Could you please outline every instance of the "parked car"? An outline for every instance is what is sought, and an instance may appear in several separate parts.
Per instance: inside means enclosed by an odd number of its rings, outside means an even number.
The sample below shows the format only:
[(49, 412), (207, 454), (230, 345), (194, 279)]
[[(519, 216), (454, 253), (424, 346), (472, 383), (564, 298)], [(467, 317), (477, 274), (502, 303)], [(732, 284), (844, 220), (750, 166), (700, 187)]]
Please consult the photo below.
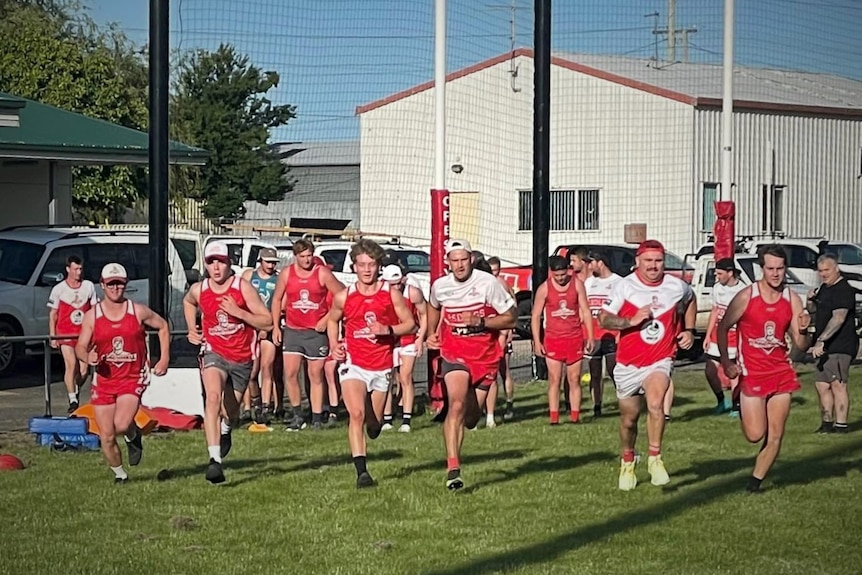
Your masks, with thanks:
[[(129, 282), (125, 293), (133, 300), (149, 304), (149, 236), (143, 231), (74, 229), (57, 227), (16, 227), (0, 230), (0, 335), (15, 336), (44, 336), (48, 334), (48, 297), (53, 286), (65, 279), (66, 258), (72, 254), (81, 257), (84, 263), (84, 278), (95, 282), (99, 298), (103, 296), (99, 283), (99, 275), (103, 266), (111, 262), (119, 262), (125, 266), (129, 275)], [(168, 243), (168, 318), (173, 330), (186, 330), (182, 306), (182, 299), (189, 285), (181, 259), (173, 244)], [(43, 353), (43, 342), (36, 340), (22, 344), (0, 344), (0, 375), (9, 374), (19, 358), (28, 353)]]

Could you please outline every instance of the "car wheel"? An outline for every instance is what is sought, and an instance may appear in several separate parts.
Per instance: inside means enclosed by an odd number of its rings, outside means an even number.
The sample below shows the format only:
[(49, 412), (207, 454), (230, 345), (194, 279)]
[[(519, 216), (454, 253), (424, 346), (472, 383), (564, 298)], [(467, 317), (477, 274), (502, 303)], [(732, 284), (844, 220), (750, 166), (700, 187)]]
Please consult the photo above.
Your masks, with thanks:
[[(18, 343), (2, 343), (0, 346), (0, 376), (5, 376), (10, 375), (17, 362), (21, 352), (22, 344)], [(12, 324), (6, 321), (0, 321), (0, 336), (14, 336), (19, 335)]]

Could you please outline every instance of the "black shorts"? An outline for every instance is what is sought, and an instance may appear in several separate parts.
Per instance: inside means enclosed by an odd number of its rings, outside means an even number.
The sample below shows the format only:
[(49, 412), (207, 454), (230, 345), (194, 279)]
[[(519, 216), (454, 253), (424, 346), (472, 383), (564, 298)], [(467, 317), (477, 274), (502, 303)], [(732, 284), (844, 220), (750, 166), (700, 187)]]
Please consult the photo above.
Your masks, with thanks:
[(617, 351), (617, 347), (616, 336), (609, 334), (605, 334), (600, 339), (594, 340), (593, 352), (585, 357), (590, 358), (600, 358), (615, 355)]
[(227, 375), (227, 384), (231, 386), (234, 391), (243, 394), (248, 386), (253, 368), (253, 362), (243, 363), (235, 363), (230, 361), (215, 353), (209, 352), (205, 352), (200, 358), (200, 364), (202, 372), (208, 369), (218, 369)]

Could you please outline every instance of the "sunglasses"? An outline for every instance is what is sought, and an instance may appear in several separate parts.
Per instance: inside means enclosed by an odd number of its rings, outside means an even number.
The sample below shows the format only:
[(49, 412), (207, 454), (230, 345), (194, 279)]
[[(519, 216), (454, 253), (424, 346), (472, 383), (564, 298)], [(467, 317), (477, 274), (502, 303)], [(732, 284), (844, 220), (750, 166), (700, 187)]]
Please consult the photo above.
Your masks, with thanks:
[(106, 283), (106, 286), (115, 289), (124, 288), (126, 287), (126, 283), (121, 281), (112, 281), (108, 283)]

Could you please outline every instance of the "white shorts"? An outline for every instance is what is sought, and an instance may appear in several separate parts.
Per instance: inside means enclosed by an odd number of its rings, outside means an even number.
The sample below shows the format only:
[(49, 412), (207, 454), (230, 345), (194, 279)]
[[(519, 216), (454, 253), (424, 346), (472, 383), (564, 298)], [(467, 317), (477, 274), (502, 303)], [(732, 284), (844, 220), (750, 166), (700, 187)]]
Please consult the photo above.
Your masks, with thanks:
[(341, 383), (348, 380), (357, 380), (365, 383), (367, 391), (388, 392), (390, 385), (390, 370), (374, 371), (364, 369), (346, 362), (340, 366), (338, 371)]
[(401, 358), (402, 356), (417, 357), (417, 348), (415, 343), (400, 347), (396, 347), (393, 352), (393, 362), (395, 367), (399, 367), (402, 363)]
[(642, 367), (630, 366), (617, 363), (614, 369), (614, 380), (616, 387), (617, 397), (621, 399), (644, 394), (643, 384), (647, 377), (653, 373), (660, 372), (664, 374), (670, 379), (673, 369), (673, 360), (669, 358), (658, 361), (650, 366)]
[[(705, 351), (706, 355), (716, 359), (720, 357), (719, 349), (717, 343), (711, 341), (708, 345)], [(737, 355), (737, 347), (728, 347), (728, 355), (729, 359), (735, 359)]]

